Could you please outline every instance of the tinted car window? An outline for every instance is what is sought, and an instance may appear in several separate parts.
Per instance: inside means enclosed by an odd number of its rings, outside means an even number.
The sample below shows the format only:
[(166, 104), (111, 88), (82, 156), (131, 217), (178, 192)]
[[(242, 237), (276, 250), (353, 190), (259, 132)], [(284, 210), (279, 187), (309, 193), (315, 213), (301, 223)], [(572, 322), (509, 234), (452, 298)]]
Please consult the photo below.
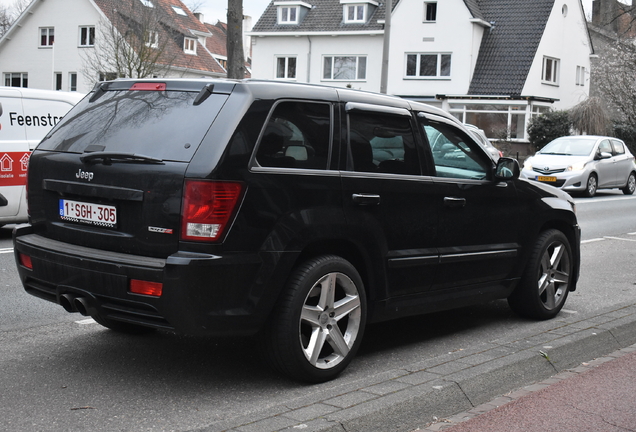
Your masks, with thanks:
[(167, 91), (108, 91), (92, 103), (87, 97), (69, 113), (58, 126), (56, 133), (48, 135), (39, 146), (39, 150), (51, 150), (63, 152), (82, 153), (90, 146), (93, 151), (122, 152), (135, 153), (172, 161), (189, 161), (201, 142), (208, 129), (227, 98), (226, 95), (213, 94), (200, 105), (193, 105), (197, 92)]
[(306, 169), (326, 169), (329, 156), (331, 137), (331, 104), (321, 103), (297, 102), (280, 102), (275, 108), (268, 122), (257, 151), (256, 159), (259, 165), (266, 167), (302, 168)]
[(469, 179), (483, 179), (487, 177), (489, 170), (488, 166), (483, 160), (480, 154), (471, 148), (466, 137), (457, 130), (446, 124), (432, 122), (427, 124), (422, 123), (422, 127), (431, 148), (437, 176), (442, 177)]
[(415, 145), (415, 141), (409, 117), (387, 114), (351, 111), (348, 116), (349, 128), (349, 153), (352, 167), (354, 171), (421, 175)]

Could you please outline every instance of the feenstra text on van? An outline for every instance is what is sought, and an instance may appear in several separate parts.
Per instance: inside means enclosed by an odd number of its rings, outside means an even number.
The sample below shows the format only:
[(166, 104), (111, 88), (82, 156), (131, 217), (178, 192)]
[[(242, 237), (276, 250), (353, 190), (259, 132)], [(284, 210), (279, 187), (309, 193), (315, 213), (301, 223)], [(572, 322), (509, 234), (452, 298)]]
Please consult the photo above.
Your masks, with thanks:
[(13, 127), (14, 123), (20, 126), (55, 126), (62, 117), (52, 116), (51, 114), (39, 116), (20, 115), (16, 112), (9, 112), (10, 123)]

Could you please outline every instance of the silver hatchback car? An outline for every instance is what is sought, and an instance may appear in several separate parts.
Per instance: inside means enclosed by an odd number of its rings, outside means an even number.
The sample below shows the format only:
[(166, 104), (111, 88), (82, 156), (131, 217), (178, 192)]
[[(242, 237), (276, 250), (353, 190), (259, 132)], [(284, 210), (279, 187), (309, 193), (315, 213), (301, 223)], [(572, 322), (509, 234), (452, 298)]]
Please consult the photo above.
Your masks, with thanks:
[(633, 156), (622, 141), (615, 138), (603, 136), (585, 136), (568, 136), (557, 138), (549, 143), (533, 156), (525, 161), (521, 176), (528, 179), (548, 184), (572, 193), (581, 193), (589, 197), (594, 196), (598, 189), (620, 188), (624, 194), (631, 195), (636, 189), (636, 165)]

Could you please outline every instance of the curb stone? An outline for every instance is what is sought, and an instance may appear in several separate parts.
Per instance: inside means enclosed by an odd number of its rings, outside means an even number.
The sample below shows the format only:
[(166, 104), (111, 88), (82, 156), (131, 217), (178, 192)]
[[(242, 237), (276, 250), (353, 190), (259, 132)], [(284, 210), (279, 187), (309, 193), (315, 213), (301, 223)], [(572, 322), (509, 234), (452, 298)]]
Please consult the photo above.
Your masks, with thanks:
[(460, 418), (466, 419), (487, 411), (512, 400), (593, 366), (581, 365), (584, 361), (592, 365), (615, 358), (616, 354), (634, 349), (636, 342), (636, 304), (626, 304), (580, 319), (555, 320), (551, 326), (542, 328), (541, 332), (514, 340), (510, 338), (481, 343), (467, 349), (428, 359), (325, 391), (301, 397), (284, 405), (275, 406), (246, 415), (213, 423), (196, 431), (203, 432), (267, 432), (284, 431), (329, 432), (359, 431), (372, 432), (401, 431), (408, 432), (416, 430), (435, 431), (449, 426)]

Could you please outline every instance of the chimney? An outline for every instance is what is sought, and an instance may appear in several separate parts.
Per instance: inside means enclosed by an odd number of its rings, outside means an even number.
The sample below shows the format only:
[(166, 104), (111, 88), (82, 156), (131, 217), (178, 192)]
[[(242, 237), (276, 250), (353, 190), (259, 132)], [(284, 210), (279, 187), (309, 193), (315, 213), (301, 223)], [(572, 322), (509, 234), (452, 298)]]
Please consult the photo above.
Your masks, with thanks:
[(203, 13), (199, 12), (197, 12), (193, 15), (202, 23), (204, 23), (204, 17)]

